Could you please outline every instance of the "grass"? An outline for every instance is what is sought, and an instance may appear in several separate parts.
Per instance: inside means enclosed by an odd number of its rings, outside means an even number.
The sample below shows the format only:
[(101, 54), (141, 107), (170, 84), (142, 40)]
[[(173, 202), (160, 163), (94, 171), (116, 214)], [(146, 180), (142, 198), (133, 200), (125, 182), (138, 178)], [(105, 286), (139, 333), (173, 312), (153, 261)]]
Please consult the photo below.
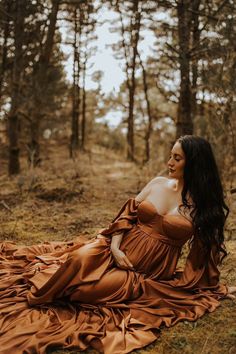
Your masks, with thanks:
[[(142, 187), (154, 174), (149, 167), (141, 168), (132, 163), (126, 161), (115, 153), (97, 147), (93, 149), (92, 153), (81, 154), (74, 160), (69, 160), (66, 145), (57, 146), (44, 146), (42, 167), (30, 170), (22, 159), (22, 175), (10, 179), (4, 171), (7, 160), (1, 157), (2, 171), (0, 177), (0, 218), (1, 226), (0, 241), (11, 241), (21, 244), (32, 244), (47, 241), (64, 241), (78, 238), (90, 238), (96, 235), (98, 231), (109, 223), (125, 200), (137, 194)], [(195, 323), (182, 322), (169, 329), (163, 329), (159, 338), (152, 344), (145, 348), (135, 351), (136, 354), (174, 354), (178, 353), (191, 354), (236, 354), (236, 301), (224, 300), (215, 312), (204, 316)], [(222, 280), (230, 284), (236, 284), (235, 266), (236, 262), (236, 239), (234, 222), (236, 211), (232, 210), (227, 226), (227, 247), (229, 254), (225, 260), (221, 270)], [(52, 351), (53, 354), (79, 353), (77, 351), (67, 351), (62, 349)], [(91, 349), (83, 352), (93, 354), (97, 352)], [(235, 201), (231, 195), (230, 205), (235, 205)]]

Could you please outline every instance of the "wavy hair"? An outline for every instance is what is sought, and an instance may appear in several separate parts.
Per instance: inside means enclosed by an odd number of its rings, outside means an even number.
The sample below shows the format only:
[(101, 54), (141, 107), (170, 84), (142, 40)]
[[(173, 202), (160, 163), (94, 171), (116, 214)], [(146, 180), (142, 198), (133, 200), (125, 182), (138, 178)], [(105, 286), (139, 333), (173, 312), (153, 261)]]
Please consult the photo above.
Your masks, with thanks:
[(229, 209), (224, 200), (224, 196), (223, 189), (214, 155), (210, 144), (208, 141), (201, 137), (190, 135), (186, 135), (181, 137), (177, 140), (181, 145), (182, 149), (185, 153), (186, 161), (184, 169), (184, 184), (182, 194), (183, 207), (191, 208), (191, 206), (188, 201), (189, 196), (193, 202), (193, 208), (190, 214), (193, 220), (194, 232), (200, 239), (206, 253), (206, 257), (208, 260), (213, 245), (217, 245), (217, 251), (220, 256), (220, 262), (227, 254), (224, 244), (224, 224), (229, 213)]

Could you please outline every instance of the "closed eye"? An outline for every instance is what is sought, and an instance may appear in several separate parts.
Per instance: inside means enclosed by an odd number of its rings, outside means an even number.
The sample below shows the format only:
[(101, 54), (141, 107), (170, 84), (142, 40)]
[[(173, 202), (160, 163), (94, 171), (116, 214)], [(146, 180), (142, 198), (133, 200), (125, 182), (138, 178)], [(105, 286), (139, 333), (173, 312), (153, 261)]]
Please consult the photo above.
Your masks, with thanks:
[[(178, 162), (182, 160), (181, 159), (176, 157), (176, 155), (173, 156), (174, 160)], [(172, 158), (171, 154), (169, 157), (170, 160)]]

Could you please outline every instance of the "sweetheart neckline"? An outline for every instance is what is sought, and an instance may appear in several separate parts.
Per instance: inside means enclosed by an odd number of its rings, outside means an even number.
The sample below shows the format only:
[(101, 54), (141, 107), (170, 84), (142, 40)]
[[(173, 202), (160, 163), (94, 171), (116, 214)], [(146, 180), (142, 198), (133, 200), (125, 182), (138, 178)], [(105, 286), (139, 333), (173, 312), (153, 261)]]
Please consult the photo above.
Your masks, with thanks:
[(154, 208), (157, 215), (163, 218), (168, 217), (180, 217), (188, 222), (192, 225), (192, 222), (188, 219), (182, 215), (166, 214), (163, 215), (158, 212), (156, 207), (153, 203), (148, 200), (144, 200), (140, 202), (140, 204), (144, 202), (147, 202), (148, 203)]

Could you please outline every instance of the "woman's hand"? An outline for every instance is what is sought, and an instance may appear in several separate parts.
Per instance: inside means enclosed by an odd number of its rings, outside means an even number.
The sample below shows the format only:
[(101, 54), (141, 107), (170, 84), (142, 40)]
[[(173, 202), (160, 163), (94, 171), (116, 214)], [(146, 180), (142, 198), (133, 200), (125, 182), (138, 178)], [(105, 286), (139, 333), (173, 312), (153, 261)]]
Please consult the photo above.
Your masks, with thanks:
[(231, 286), (233, 287), (228, 287), (228, 292), (226, 296), (226, 298), (234, 300), (235, 298), (236, 300), (236, 295), (233, 295), (234, 293), (236, 294), (236, 286)]
[(124, 252), (117, 248), (111, 248), (111, 249), (115, 262), (119, 268), (123, 269), (127, 269), (134, 270), (134, 268), (132, 264), (129, 260), (127, 256), (126, 256)]

